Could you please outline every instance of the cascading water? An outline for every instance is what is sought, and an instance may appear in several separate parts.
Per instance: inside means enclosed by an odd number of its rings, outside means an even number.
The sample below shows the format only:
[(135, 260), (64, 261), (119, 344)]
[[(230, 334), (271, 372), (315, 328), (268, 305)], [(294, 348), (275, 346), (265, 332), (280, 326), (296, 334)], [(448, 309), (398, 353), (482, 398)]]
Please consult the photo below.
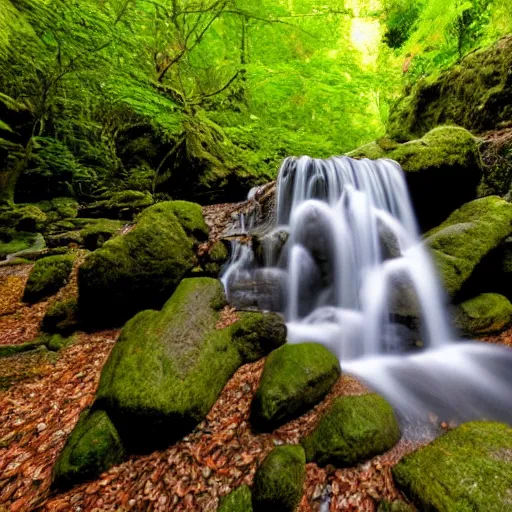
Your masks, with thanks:
[(241, 308), (254, 307), (282, 312), (287, 320), (289, 342), (317, 341), (337, 355), (345, 371), (360, 377), (391, 401), (403, 419), (415, 423), (434, 413), (447, 420), (457, 421), (485, 417), (509, 420), (512, 416), (512, 351), (480, 343), (458, 342), (451, 328), (445, 296), (429, 254), (420, 238), (402, 169), (392, 160), (355, 160), (344, 156), (323, 160), (301, 157), (285, 159), (278, 176), (276, 224), (270, 232), (257, 238), (257, 247), (235, 244), (231, 261), (223, 278), (229, 299)]

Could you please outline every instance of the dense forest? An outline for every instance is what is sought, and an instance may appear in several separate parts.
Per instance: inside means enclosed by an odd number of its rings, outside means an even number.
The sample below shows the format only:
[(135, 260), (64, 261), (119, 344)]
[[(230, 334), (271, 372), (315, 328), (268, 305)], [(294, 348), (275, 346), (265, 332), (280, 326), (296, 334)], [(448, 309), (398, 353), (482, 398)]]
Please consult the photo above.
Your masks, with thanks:
[(0, 0), (0, 512), (201, 512), (507, 512), (512, 508), (512, 9), (507, 0)]
[(241, 196), (253, 185), (274, 178), (280, 161), (286, 156), (306, 154), (319, 157), (341, 154), (384, 134), (390, 108), (404, 87), (450, 66), (476, 47), (485, 45), (511, 30), (512, 15), (505, 2), (486, 0), (442, 2), (438, 0), (415, 2), (405, 0), (328, 2), (282, 0), (253, 3), (238, 0), (160, 2), (139, 0), (88, 2), (21, 0), (2, 0), (0, 23), (0, 58), (1, 200), (36, 201), (65, 194), (87, 202), (107, 192), (127, 189), (160, 193), (172, 198), (193, 197), (202, 203)]

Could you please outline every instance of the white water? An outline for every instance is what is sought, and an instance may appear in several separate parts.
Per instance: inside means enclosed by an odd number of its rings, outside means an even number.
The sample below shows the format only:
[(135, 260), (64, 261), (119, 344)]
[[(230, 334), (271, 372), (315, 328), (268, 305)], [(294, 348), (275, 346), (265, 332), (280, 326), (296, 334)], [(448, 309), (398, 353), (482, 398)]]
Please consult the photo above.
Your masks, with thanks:
[[(432, 413), (447, 421), (487, 417), (511, 421), (512, 415), (512, 351), (494, 346), (458, 342), (450, 324), (446, 298), (429, 253), (421, 241), (402, 170), (397, 163), (389, 160), (355, 160), (345, 157), (320, 160), (304, 157), (284, 160), (277, 182), (277, 227), (261, 242), (264, 261), (257, 261), (250, 246), (235, 245), (231, 263), (223, 277), (229, 299), (241, 308), (254, 307), (277, 310), (284, 314), (287, 322), (289, 342), (317, 341), (337, 355), (344, 370), (358, 376), (390, 400), (402, 417), (414, 418), (414, 423)], [(278, 233), (288, 233), (286, 244), (278, 243)]]

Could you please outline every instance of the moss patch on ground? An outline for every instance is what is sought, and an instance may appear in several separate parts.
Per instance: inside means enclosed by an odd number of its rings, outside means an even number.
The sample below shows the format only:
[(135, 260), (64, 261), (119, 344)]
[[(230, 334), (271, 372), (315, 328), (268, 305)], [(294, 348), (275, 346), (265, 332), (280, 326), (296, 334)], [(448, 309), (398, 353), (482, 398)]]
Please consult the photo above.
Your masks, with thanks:
[(455, 324), (465, 335), (472, 336), (497, 333), (506, 328), (512, 321), (512, 304), (507, 298), (501, 295), (493, 293), (485, 293), (461, 303), (457, 307), (455, 317)]
[(314, 431), (302, 441), (308, 462), (314, 461), (321, 466), (329, 464), (339, 467), (351, 466), (391, 449), (399, 440), (401, 436), (400, 430), (392, 408), (386, 400), (375, 394), (368, 395), (340, 397), (335, 400)]
[(78, 272), (79, 308), (84, 320), (92, 324), (114, 325), (122, 322), (137, 312), (149, 308), (160, 308), (173, 292), (186, 273), (194, 267), (196, 260), (193, 249), (194, 241), (187, 235), (174, 213), (172, 202), (165, 202), (150, 207), (141, 215), (135, 228), (124, 236), (114, 237), (86, 258)]
[(463, 425), (437, 439), (431, 444), (403, 458), (401, 462), (393, 468), (393, 475), (396, 483), (420, 510), (435, 510), (441, 512), (476, 512), (500, 512), (511, 509), (512, 503), (512, 428), (504, 424), (488, 422), (472, 422)]
[(255, 474), (252, 496), (253, 510), (257, 512), (294, 512), (298, 506), (302, 496), (304, 482), (306, 474), (304, 449), (300, 446), (287, 445), (274, 448), (266, 457)]
[(335, 356), (320, 344), (312, 343), (304, 343), (295, 345), (285, 345), (271, 353), (266, 362), (259, 386), (252, 403), (251, 410), (251, 424), (259, 430), (268, 431), (293, 418), (298, 416), (322, 400), (338, 379), (341, 373), (339, 363)]
[(31, 303), (35, 303), (44, 298), (54, 294), (65, 285), (73, 267), (75, 256), (70, 254), (65, 255), (59, 255), (46, 257), (38, 260), (35, 264), (29, 276), (25, 289), (23, 297), (23, 301)]
[(124, 457), (124, 449), (116, 429), (105, 412), (100, 410), (92, 411), (86, 410), (82, 414), (55, 465), (53, 475), (53, 485), (58, 488), (68, 488), (79, 482), (94, 478), (113, 465), (120, 463)]
[(216, 326), (219, 316), (219, 307), (224, 304), (224, 294), (221, 282), (208, 278), (184, 279), (161, 311), (145, 311), (138, 314), (126, 324), (103, 370), (97, 396), (98, 407), (108, 412), (126, 445), (131, 451), (144, 452), (167, 446), (185, 434), (202, 421), (215, 402), (226, 383), (242, 362), (237, 349), (232, 342), (229, 328), (217, 330)]
[(460, 291), (465, 282), (469, 279), (475, 268), (489, 252), (498, 247), (504, 239), (512, 233), (512, 204), (496, 196), (489, 196), (466, 204), (458, 210), (451, 214), (449, 218), (439, 226), (428, 232), (425, 236), (425, 242), (431, 249), (437, 266), (446, 289), (453, 298)]
[(8, 229), (0, 231), (0, 260), (4, 259), (9, 255), (30, 249), (36, 242), (37, 238), (41, 236), (34, 233), (26, 232), (20, 232)]

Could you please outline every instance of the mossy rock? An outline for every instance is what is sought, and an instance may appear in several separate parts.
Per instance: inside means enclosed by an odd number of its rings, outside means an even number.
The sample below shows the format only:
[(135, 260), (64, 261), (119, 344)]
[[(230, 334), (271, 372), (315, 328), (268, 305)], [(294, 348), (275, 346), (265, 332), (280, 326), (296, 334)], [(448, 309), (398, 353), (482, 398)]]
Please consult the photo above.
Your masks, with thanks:
[(64, 335), (68, 335), (77, 330), (79, 326), (77, 301), (74, 297), (63, 301), (57, 301), (49, 307), (42, 321), (42, 330), (49, 333), (58, 333)]
[(163, 202), (150, 207), (141, 215), (135, 228), (125, 235), (112, 238), (86, 258), (78, 272), (79, 306), (83, 320), (93, 325), (114, 325), (122, 322), (137, 312), (149, 308), (160, 308), (173, 292), (185, 274), (194, 267), (196, 260), (193, 248), (194, 242), (186, 234), (174, 213), (172, 202)]
[(26, 352), (28, 352), (39, 349), (46, 346), (45, 340), (35, 339), (35, 340), (28, 342), (20, 344), (10, 345), (0, 345), (0, 358), (5, 357), (9, 357), (17, 355)]
[(184, 201), (172, 201), (172, 209), (188, 236), (193, 237), (198, 242), (203, 242), (208, 240), (209, 233), (209, 229), (204, 219), (201, 206), (195, 203)]
[(121, 229), (123, 225), (123, 222), (109, 219), (101, 219), (96, 222), (88, 225), (80, 231), (80, 235), (83, 239), (83, 243), (86, 249), (93, 251), (103, 246), (104, 243), (117, 234)]
[(498, 247), (512, 232), (512, 204), (496, 196), (490, 196), (467, 203), (458, 210), (451, 214), (449, 218), (439, 226), (428, 232), (425, 236), (425, 241), (432, 251), (437, 266), (446, 289), (452, 297), (456, 296), (475, 269), (485, 256)]
[(23, 297), (23, 302), (34, 303), (46, 297), (53, 295), (66, 284), (73, 267), (75, 259), (74, 255), (66, 254), (68, 255), (59, 255), (46, 257), (41, 259), (36, 262), (29, 276), (25, 289)]
[(510, 78), (510, 69), (512, 65), (512, 36), (507, 36), (490, 47), (471, 53), (459, 63), (436, 77), (428, 77), (418, 81), (392, 108), (387, 132), (395, 140), (410, 140), (421, 136), (439, 124), (455, 124), (477, 132), (493, 129), (505, 122), (512, 120), (512, 82)]
[(52, 235), (46, 235), (46, 241), (49, 248), (61, 247), (74, 246), (72, 245), (81, 246), (83, 243), (83, 239), (79, 231), (71, 231)]
[(97, 398), (98, 407), (107, 411), (115, 424), (127, 448), (136, 452), (146, 452), (167, 446), (193, 429), (206, 415), (217, 399), (227, 381), (242, 363), (238, 350), (232, 342), (230, 327), (219, 331), (216, 327), (220, 314), (219, 310), (225, 303), (223, 287), (218, 280), (207, 278), (184, 279), (161, 311), (143, 311), (130, 320), (125, 326), (102, 372)]
[(229, 253), (228, 249), (223, 241), (219, 240), (213, 244), (208, 253), (209, 260), (214, 263), (223, 264), (228, 261), (229, 257)]
[(252, 495), (253, 511), (258, 512), (294, 512), (299, 505), (303, 492), (303, 486), (306, 474), (304, 449), (300, 446), (285, 445), (274, 448), (266, 457), (255, 474)]
[(79, 210), (79, 214), (83, 217), (102, 218), (126, 220), (130, 221), (138, 214), (155, 203), (152, 195), (148, 192), (130, 190), (116, 192), (105, 198), (83, 207)]
[(241, 319), (233, 325), (232, 330), (233, 341), (237, 347), (245, 363), (257, 361), (268, 354), (286, 343), (287, 328), (283, 320), (279, 315), (272, 313), (245, 312), (241, 314)]
[(281, 347), (271, 353), (267, 359), (258, 389), (253, 400), (251, 408), (251, 423), (257, 429), (263, 431), (272, 430), (283, 423), (302, 414), (322, 400), (327, 394), (338, 379), (341, 373), (339, 363), (335, 356), (319, 343), (302, 343), (293, 345), (288, 344)]
[(411, 197), (422, 231), (435, 227), (452, 212), (466, 202), (476, 199), (478, 186), (482, 176), (482, 163), (480, 158), (476, 139), (465, 129), (452, 126), (441, 126), (430, 131), (423, 138), (402, 144), (383, 144), (384, 139), (380, 139), (381, 147), (378, 141), (372, 144), (363, 146), (347, 155), (354, 158), (387, 158), (398, 162), (403, 168)]
[(42, 248), (45, 245), (44, 240), (40, 234), (38, 234), (27, 232), (19, 232), (12, 229), (2, 229), (0, 232), (0, 260), (5, 259), (7, 256), (29, 250), (39, 241)]
[(58, 458), (53, 471), (53, 483), (54, 487), (63, 489), (68, 488), (78, 483), (97, 477), (111, 466), (121, 463), (125, 454), (121, 441), (117, 432), (106, 412), (97, 409), (93, 412), (86, 410), (82, 414), (71, 435)]
[(488, 422), (472, 422), (464, 424), (439, 438), (432, 443), (403, 458), (392, 470), (395, 482), (408, 498), (421, 510), (444, 512), (500, 512), (511, 509), (512, 471), (512, 428), (504, 424)]
[(60, 197), (49, 200), (36, 203), (36, 206), (42, 210), (46, 215), (48, 222), (54, 222), (65, 219), (74, 218), (78, 216), (78, 203), (74, 198), (66, 197)]
[(7, 210), (0, 214), (0, 227), (13, 228), (19, 231), (32, 232), (41, 231), (47, 222), (47, 216), (41, 209), (34, 205), (21, 205)]
[(384, 398), (374, 394), (369, 395), (340, 397), (334, 400), (331, 406), (313, 432), (302, 441), (308, 462), (314, 461), (321, 466), (329, 464), (339, 467), (351, 466), (380, 454), (392, 448), (399, 440), (401, 436), (400, 429), (392, 408)]
[(216, 512), (253, 512), (250, 488), (246, 485), (242, 485), (230, 493), (222, 499)]
[(508, 299), (501, 295), (493, 293), (485, 293), (461, 303), (457, 307), (455, 317), (455, 324), (465, 335), (472, 336), (496, 333), (505, 329), (512, 321), (512, 305)]
[(386, 501), (380, 502), (378, 507), (377, 512), (415, 512), (416, 508), (408, 504), (403, 501), (396, 500), (394, 501)]

